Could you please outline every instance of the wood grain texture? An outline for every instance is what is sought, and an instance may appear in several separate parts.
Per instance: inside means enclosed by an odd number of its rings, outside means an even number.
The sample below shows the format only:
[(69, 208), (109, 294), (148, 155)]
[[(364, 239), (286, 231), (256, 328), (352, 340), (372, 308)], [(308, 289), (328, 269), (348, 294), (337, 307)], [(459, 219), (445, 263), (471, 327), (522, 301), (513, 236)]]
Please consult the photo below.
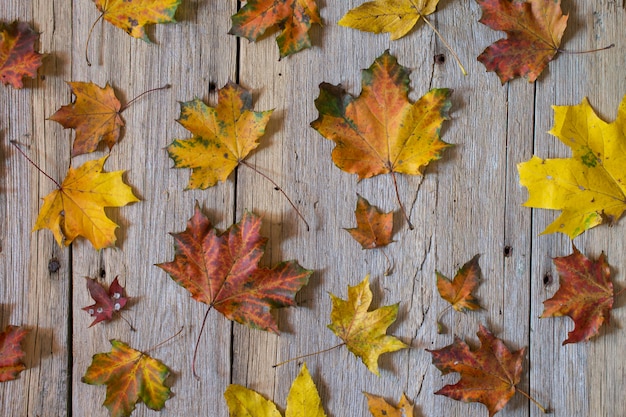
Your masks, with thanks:
[[(470, 74), (463, 76), (448, 51), (428, 26), (421, 23), (405, 38), (392, 42), (387, 37), (337, 26), (338, 19), (363, 1), (319, 2), (324, 26), (312, 28), (312, 48), (280, 60), (274, 32), (253, 44), (227, 34), (236, 2), (183, 0), (176, 15), (177, 23), (149, 28), (150, 45), (106, 23), (96, 24), (88, 50), (92, 66), (85, 61), (85, 45), (91, 24), (99, 17), (91, 0), (2, 0), (0, 21), (30, 21), (41, 34), (39, 49), (47, 54), (37, 80), (26, 81), (23, 91), (0, 86), (0, 322), (1, 329), (11, 323), (32, 329), (25, 342), (27, 370), (15, 381), (0, 384), (3, 416), (108, 416), (104, 406), (105, 389), (80, 382), (93, 354), (110, 350), (109, 339), (117, 338), (140, 350), (147, 350), (183, 330), (178, 337), (149, 352), (173, 370), (168, 380), (174, 395), (159, 414), (140, 404), (132, 416), (228, 416), (223, 394), (229, 383), (242, 384), (275, 401), (284, 410), (287, 394), (302, 360), (272, 368), (278, 362), (330, 347), (340, 342), (327, 327), (331, 306), (329, 292), (345, 299), (348, 288), (370, 273), (375, 307), (400, 302), (399, 319), (389, 330), (413, 348), (381, 356), (381, 377), (374, 376), (345, 347), (305, 359), (329, 416), (369, 416), (363, 390), (396, 401), (404, 391), (417, 406), (415, 417), (486, 415), (484, 405), (459, 403), (432, 393), (459, 377), (440, 375), (426, 350), (447, 346), (456, 334), (475, 345), (478, 323), (483, 323), (514, 349), (528, 347), (521, 388), (552, 409), (555, 417), (621, 415), (626, 407), (621, 388), (625, 368), (624, 301), (618, 297), (610, 326), (590, 343), (560, 346), (573, 324), (568, 318), (540, 319), (544, 300), (555, 294), (559, 280), (551, 258), (572, 252), (566, 235), (539, 235), (558, 213), (522, 207), (528, 192), (519, 185), (516, 164), (532, 157), (566, 157), (570, 152), (547, 132), (553, 123), (552, 105), (576, 105), (585, 96), (604, 119), (613, 120), (625, 91), (626, 13), (622, 1), (562, 2), (570, 16), (562, 47), (572, 51), (592, 49), (615, 43), (613, 50), (588, 55), (559, 54), (534, 85), (518, 79), (502, 86), (496, 74), (487, 73), (475, 57), (487, 46), (504, 35), (479, 24), (480, 9), (476, 3), (442, 0), (430, 20), (454, 48)], [(453, 88), (451, 120), (444, 123), (442, 139), (454, 145), (420, 177), (398, 176), (399, 192), (416, 229), (410, 231), (399, 210), (390, 176), (361, 180), (336, 168), (329, 157), (334, 145), (308, 126), (318, 115), (314, 105), (321, 82), (340, 84), (354, 95), (360, 94), (361, 72), (388, 48), (411, 73), (412, 101), (434, 87)], [(171, 260), (174, 255), (171, 233), (183, 231), (196, 201), (220, 230), (239, 220), (246, 208), (263, 217), (262, 233), (269, 238), (264, 265), (291, 259), (316, 272), (297, 296), (298, 307), (278, 311), (280, 337), (232, 323), (212, 310), (199, 343), (196, 380), (190, 371), (193, 351), (207, 307), (198, 303), (154, 264)], [(49, 230), (30, 233), (43, 198), (55, 185), (36, 171), (9, 143), (13, 139), (51, 177), (62, 179), (70, 163), (75, 166), (105, 154), (106, 150), (69, 159), (74, 133), (45, 118), (73, 99), (65, 81), (110, 82), (123, 103), (147, 90), (170, 83), (172, 89), (150, 93), (123, 112), (126, 126), (120, 143), (111, 150), (105, 170), (126, 170), (125, 178), (142, 201), (106, 212), (118, 223), (118, 248), (96, 251), (80, 238), (69, 248), (58, 248)], [(190, 172), (173, 168), (164, 148), (175, 139), (191, 137), (177, 122), (180, 102), (198, 97), (213, 106), (227, 80), (237, 81), (253, 93), (255, 110), (275, 109), (260, 146), (246, 161), (281, 184), (311, 226), (309, 232), (282, 195), (266, 180), (243, 165), (226, 181), (208, 190), (185, 191)], [(449, 276), (477, 253), (484, 277), (476, 294), (484, 310), (463, 314), (448, 312), (441, 318), (448, 332), (437, 335), (436, 318), (447, 305), (436, 293), (435, 269)], [(387, 261), (381, 250), (364, 251), (342, 228), (353, 227), (357, 192), (382, 209), (396, 212), (395, 241), (384, 250), (394, 266), (386, 277)], [(109, 284), (117, 275), (133, 301), (123, 314), (137, 330), (120, 320), (94, 326), (81, 307), (91, 304), (84, 277)], [(624, 220), (613, 227), (600, 226), (574, 239), (584, 254), (595, 258), (604, 250), (612, 267), (617, 288), (624, 288)], [(497, 415), (521, 417), (541, 415), (538, 409), (519, 394)], [(60, 263), (58, 272), (48, 272), (48, 262), (54, 258)], [(434, 60), (443, 53), (445, 63)]]

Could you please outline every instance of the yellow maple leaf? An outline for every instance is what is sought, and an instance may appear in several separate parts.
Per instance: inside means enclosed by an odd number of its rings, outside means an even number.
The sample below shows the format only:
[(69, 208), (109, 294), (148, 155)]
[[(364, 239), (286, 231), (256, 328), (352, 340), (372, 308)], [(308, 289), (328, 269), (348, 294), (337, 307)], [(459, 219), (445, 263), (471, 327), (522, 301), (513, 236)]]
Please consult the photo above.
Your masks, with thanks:
[(122, 177), (123, 171), (118, 171), (107, 173), (101, 172), (108, 155), (96, 160), (88, 161), (76, 169), (70, 167), (66, 177), (59, 188), (46, 196), (35, 225), (33, 231), (46, 228), (51, 230), (58, 244), (68, 246), (77, 236), (82, 236), (88, 239), (97, 250), (114, 245), (116, 240), (115, 229), (119, 226), (108, 218), (103, 207), (120, 207), (139, 200), (133, 193), (131, 187), (124, 183)]
[(363, 4), (351, 10), (343, 17), (339, 20), (338, 24), (342, 26), (349, 27), (363, 31), (377, 33), (386, 32), (390, 33), (390, 39), (395, 40), (405, 36), (417, 23), (420, 18), (435, 12), (439, 0), (374, 0)]
[(558, 232), (566, 234), (572, 239), (585, 231), (602, 223), (606, 220), (612, 222), (617, 220), (626, 209), (626, 132), (626, 96), (619, 107), (617, 119), (610, 124), (600, 119), (593, 110), (585, 97), (579, 105), (569, 106), (553, 106), (555, 114), (555, 124), (550, 132), (573, 150), (572, 158), (548, 159), (544, 160), (534, 155), (529, 161), (518, 164), (520, 183), (529, 189), (529, 197), (524, 205), (529, 207), (562, 210), (561, 215), (544, 230), (543, 234)]
[(363, 394), (367, 397), (369, 411), (371, 412), (374, 417), (414, 417), (414, 406), (410, 404), (405, 394), (402, 395), (397, 407), (390, 404), (382, 397), (366, 393)]
[(252, 95), (248, 91), (231, 82), (218, 91), (218, 105), (214, 108), (207, 106), (199, 98), (189, 102), (181, 103), (181, 113), (178, 122), (194, 134), (194, 138), (183, 140), (176, 139), (167, 148), (169, 155), (173, 160), (176, 168), (191, 168), (192, 172), (187, 189), (205, 189), (213, 186), (219, 181), (225, 181), (237, 165), (254, 149), (259, 145), (258, 141), (265, 131), (265, 127), (273, 111), (252, 112)]
[[(305, 362), (299, 374), (293, 382), (287, 398), (287, 405), (285, 413), (285, 417), (326, 417), (317, 389), (309, 373)], [(230, 417), (282, 417), (275, 404), (254, 391), (240, 385), (232, 384), (226, 390), (224, 394), (229, 410)]]
[(369, 274), (362, 282), (352, 287), (348, 286), (348, 300), (343, 300), (330, 293), (333, 306), (331, 313), (331, 323), (327, 327), (343, 340), (350, 352), (359, 357), (372, 373), (379, 375), (378, 364), (378, 359), (381, 354), (407, 348), (407, 345), (395, 337), (386, 335), (387, 328), (396, 320), (399, 304), (384, 306), (368, 312), (372, 299), (372, 293), (369, 287)]
[(132, 36), (148, 42), (151, 42), (145, 32), (144, 26), (150, 24), (175, 22), (174, 15), (181, 0), (94, 0), (98, 10), (102, 12), (102, 17), (115, 26), (122, 29)]

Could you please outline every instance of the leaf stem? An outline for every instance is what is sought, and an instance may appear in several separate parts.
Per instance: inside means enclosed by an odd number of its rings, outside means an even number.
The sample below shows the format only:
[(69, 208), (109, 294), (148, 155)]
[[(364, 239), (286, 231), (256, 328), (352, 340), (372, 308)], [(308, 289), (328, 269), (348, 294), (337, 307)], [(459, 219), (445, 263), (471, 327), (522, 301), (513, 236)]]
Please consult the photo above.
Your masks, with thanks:
[(550, 412), (549, 410), (544, 407), (537, 401), (524, 391), (517, 387), (515, 387), (516, 391), (518, 392), (524, 396), (532, 402), (545, 414), (549, 414)]
[(184, 327), (185, 326), (181, 326), (180, 330), (175, 334), (167, 339), (151, 347), (144, 351), (144, 353), (147, 353), (161, 346), (170, 341), (176, 337), (183, 331)]
[(570, 51), (558, 48), (557, 47), (557, 52), (568, 54), (582, 54), (598, 52), (610, 49), (616, 46), (613, 42), (612, 44), (609, 45), (604, 47), (591, 50), (583, 51)]
[(616, 293), (614, 293), (613, 297), (615, 298), (622, 294), (622, 293), (626, 291), (626, 287), (624, 288), (623, 288), (619, 291)]
[(437, 332), (438, 334), (442, 334), (443, 332), (443, 328), (444, 328), (440, 321), (443, 315), (452, 308), (452, 305), (448, 305), (447, 307), (438, 314), (436, 320), (437, 328)]
[(390, 171), (390, 173), (392, 177), (397, 198), (399, 205), (404, 216), (408, 224), (410, 230), (414, 230), (414, 226), (413, 226), (401, 200), (400, 197), (397, 181), (397, 179), (394, 171)]
[(347, 343), (342, 343), (329, 348), (319, 351), (311, 353), (310, 353), (296, 357), (283, 361), (274, 365), (272, 365), (272, 368), (276, 368), (290, 362), (302, 359), (308, 357), (328, 352), (337, 348), (344, 346)]
[(267, 180), (273, 185), (275, 190), (281, 192), (295, 211), (302, 221), (305, 223), (307, 231), (310, 231), (310, 226), (296, 206), (281, 187), (274, 181), (268, 176), (244, 160), (240, 160), (239, 163), (247, 167)]
[(206, 312), (204, 317), (200, 331), (197, 339), (193, 357), (192, 362), (192, 373), (196, 380), (200, 380), (200, 377), (197, 375), (195, 366), (200, 339), (205, 327), (209, 312), (211, 311), (213, 305), (209, 305), (209, 307)]
[(393, 272), (393, 265), (389, 257), (384, 250), (384, 248), (380, 247), (382, 253), (386, 259), (387, 263), (387, 268), (385, 272), (384, 271), (384, 276), (388, 276), (392, 274)]
[(144, 92), (132, 99), (122, 107), (121, 108), (118, 112), (118, 113), (122, 113), (124, 111), (129, 107), (136, 101), (145, 95), (152, 92), (171, 88), (171, 84), (167, 84), (161, 87), (151, 89)]
[(436, 28), (425, 16), (420, 14), (425, 23), (432, 29), (439, 38), (444, 45), (452, 55), (456, 61), (463, 75), (467, 77), (467, 72), (463, 66), (458, 56)]
[(27, 161), (31, 164), (42, 174), (49, 179), (60, 189), (62, 189), (61, 185), (54, 179), (49, 175), (46, 173), (36, 164), (26, 155), (18, 145), (18, 142), (14, 140), (10, 140), (10, 143), (14, 145), (17, 150), (21, 153), (23, 157), (25, 157)]
[(88, 66), (91, 67), (91, 63), (88, 56), (88, 46), (94, 29), (96, 24), (103, 18), (104, 14), (104, 12), (100, 14), (100, 15), (94, 22), (91, 27), (89, 31), (87, 41), (85, 47), (85, 58)]
[(131, 330), (131, 331), (135, 332), (136, 330), (136, 328), (131, 324), (129, 320), (127, 320), (119, 311), (118, 314), (122, 319), (124, 321), (128, 324)]

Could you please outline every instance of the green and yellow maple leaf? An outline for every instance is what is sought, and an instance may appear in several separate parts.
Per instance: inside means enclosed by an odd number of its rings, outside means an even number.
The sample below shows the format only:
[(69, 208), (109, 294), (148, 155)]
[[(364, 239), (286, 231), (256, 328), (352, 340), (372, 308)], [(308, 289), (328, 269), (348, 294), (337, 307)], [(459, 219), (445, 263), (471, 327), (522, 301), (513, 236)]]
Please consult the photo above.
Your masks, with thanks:
[(258, 140), (263, 134), (273, 110), (258, 112), (252, 111), (252, 96), (250, 92), (230, 81), (225, 87), (218, 91), (218, 105), (214, 108), (208, 106), (198, 99), (189, 102), (181, 103), (181, 112), (178, 122), (194, 134), (194, 138), (182, 140), (176, 139), (167, 148), (170, 157), (174, 162), (174, 168), (191, 168), (192, 172), (187, 189), (204, 189), (214, 186), (219, 181), (225, 181), (230, 174), (245, 157), (260, 144)]
[(92, 362), (82, 378), (82, 382), (93, 385), (107, 385), (106, 399), (103, 404), (110, 412), (111, 417), (129, 417), (138, 402), (143, 402), (152, 410), (161, 410), (170, 396), (170, 389), (164, 385), (165, 380), (169, 374), (169, 369), (161, 362), (137, 350), (118, 340), (111, 340), (112, 348), (110, 353), (99, 353), (93, 356)]
[(343, 26), (374, 33), (389, 32), (391, 40), (396, 40), (406, 35), (417, 23), (421, 17), (435, 13), (439, 0), (373, 0), (365, 3), (347, 12), (346, 15), (339, 20), (338, 24)]
[(562, 210), (561, 215), (544, 230), (542, 234), (558, 232), (566, 234), (572, 239), (585, 231), (606, 221), (613, 222), (617, 221), (626, 209), (626, 118), (626, 96), (619, 107), (616, 120), (610, 123), (601, 120), (593, 110), (585, 97), (580, 104), (572, 106), (553, 106), (555, 117), (554, 128), (549, 132), (573, 150), (572, 158), (548, 159), (544, 160), (534, 155), (529, 161), (518, 164), (521, 184), (529, 189), (529, 199), (523, 204), (529, 207)]
[(105, 207), (120, 207), (139, 200), (133, 193), (131, 187), (124, 183), (122, 177), (124, 171), (118, 171), (107, 173), (102, 172), (104, 163), (109, 156), (105, 156), (99, 159), (86, 162), (77, 169), (70, 167), (66, 177), (57, 190), (53, 191), (44, 198), (44, 203), (35, 224), (33, 231), (46, 228), (51, 230), (58, 244), (68, 246), (79, 236), (87, 238), (96, 250), (115, 245), (116, 240), (115, 229), (119, 226), (108, 218), (104, 210)]
[[(305, 363), (303, 365), (299, 374), (293, 382), (287, 398), (287, 405), (285, 413), (285, 417), (327, 417), (321, 403), (321, 399)], [(254, 391), (242, 386), (233, 384), (228, 387), (224, 394), (230, 413), (230, 417), (282, 417), (275, 404)]]
[(350, 352), (359, 357), (372, 373), (379, 375), (378, 362), (379, 356), (384, 353), (397, 351), (408, 347), (407, 345), (395, 337), (386, 334), (387, 328), (396, 320), (399, 304), (384, 306), (368, 312), (372, 299), (372, 293), (369, 287), (369, 275), (358, 285), (348, 287), (348, 300), (342, 300), (331, 293), (330, 296), (332, 301), (331, 322), (328, 326), (345, 344)]

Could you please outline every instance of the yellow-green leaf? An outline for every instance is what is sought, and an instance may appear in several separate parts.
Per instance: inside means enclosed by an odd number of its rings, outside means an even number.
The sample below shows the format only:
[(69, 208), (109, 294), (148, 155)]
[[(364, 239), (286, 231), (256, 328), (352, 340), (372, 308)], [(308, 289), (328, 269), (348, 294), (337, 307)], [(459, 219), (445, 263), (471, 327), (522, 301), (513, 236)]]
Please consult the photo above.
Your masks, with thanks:
[(207, 106), (199, 98), (189, 102), (181, 103), (181, 112), (178, 122), (195, 135), (191, 139), (176, 139), (167, 148), (168, 152), (175, 164), (174, 168), (191, 168), (192, 172), (187, 189), (204, 189), (214, 186), (219, 181), (225, 181), (238, 164), (254, 149), (259, 145), (258, 140), (263, 134), (273, 110), (258, 112), (252, 111), (252, 95), (248, 91), (230, 81), (225, 87), (218, 91), (218, 105), (214, 108)]
[(377, 33), (386, 32), (390, 33), (390, 39), (395, 40), (405, 36), (417, 23), (420, 17), (426, 16), (435, 12), (439, 0), (373, 0), (365, 3), (349, 11), (338, 23), (339, 25), (369, 32)]
[(619, 107), (617, 119), (610, 124), (600, 119), (593, 110), (586, 98), (579, 104), (572, 106), (553, 106), (555, 114), (555, 123), (550, 133), (572, 149), (572, 158), (550, 159), (543, 160), (534, 155), (529, 161), (518, 164), (520, 183), (529, 189), (529, 197), (524, 205), (529, 207), (562, 210), (561, 215), (544, 230), (543, 234), (558, 232), (566, 234), (572, 239), (585, 231), (606, 221), (616, 222), (626, 209), (626, 141), (625, 133), (626, 120), (626, 96)]
[[(287, 398), (287, 405), (285, 417), (327, 417), (321, 404), (321, 398), (305, 364), (304, 363), (299, 374), (293, 382)], [(228, 387), (224, 394), (229, 410), (230, 417), (282, 417), (275, 404), (254, 391), (239, 385), (233, 384)]]
[(397, 406), (397, 407), (389, 403), (382, 397), (366, 393), (363, 394), (367, 397), (369, 411), (375, 417), (413, 417), (414, 413), (414, 406), (410, 404), (405, 394), (403, 394)]
[(46, 228), (51, 230), (58, 244), (68, 246), (79, 236), (83, 236), (91, 242), (95, 249), (100, 249), (114, 245), (116, 240), (115, 229), (119, 226), (108, 218), (104, 210), (105, 207), (120, 207), (139, 200), (133, 193), (131, 187), (124, 183), (122, 177), (124, 171), (118, 171), (107, 173), (102, 172), (104, 163), (109, 156), (105, 156), (97, 160), (88, 161), (76, 169), (70, 167), (66, 177), (59, 188), (46, 196), (35, 225), (33, 231)]
[(407, 348), (407, 345), (395, 337), (386, 335), (387, 328), (396, 320), (399, 304), (384, 306), (368, 312), (372, 299), (372, 293), (369, 287), (369, 275), (359, 284), (348, 288), (348, 300), (343, 300), (330, 293), (332, 301), (331, 322), (328, 326), (337, 336), (343, 340), (350, 352), (359, 357), (372, 373), (379, 375), (378, 359), (381, 354)]

